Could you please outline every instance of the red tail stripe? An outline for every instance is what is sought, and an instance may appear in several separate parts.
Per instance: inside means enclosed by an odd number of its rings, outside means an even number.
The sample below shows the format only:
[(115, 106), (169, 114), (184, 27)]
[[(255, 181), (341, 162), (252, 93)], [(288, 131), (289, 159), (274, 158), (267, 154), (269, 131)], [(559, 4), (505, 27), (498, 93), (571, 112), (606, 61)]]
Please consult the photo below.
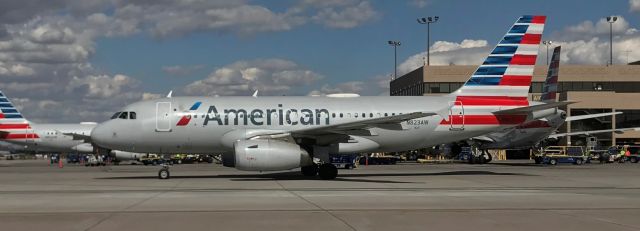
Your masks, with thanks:
[(546, 20), (546, 16), (534, 16), (531, 21), (531, 23), (540, 24), (544, 24)]
[(459, 101), (462, 105), (477, 106), (528, 106), (529, 104), (527, 97), (519, 97), (497, 96), (457, 96), (456, 100), (456, 104), (459, 105)]
[(462, 116), (450, 116), (448, 121), (442, 120), (439, 125), (445, 125), (456, 124), (463, 125), (461, 124), (468, 125), (513, 125), (520, 124), (526, 121), (527, 115), (466, 115)]
[(522, 76), (508, 75), (504, 75), (501, 80), (499, 84), (500, 85), (505, 86), (503, 85), (512, 86), (530, 86), (531, 84), (532, 76)]
[(38, 134), (32, 133), (23, 134), (7, 133), (0, 133), (0, 139), (35, 139), (39, 138)]
[(535, 65), (537, 55), (523, 55), (515, 54), (512, 58), (510, 62), (510, 64), (517, 65)]
[(0, 130), (5, 129), (29, 129), (31, 128), (29, 124), (0, 124)]
[(521, 44), (540, 44), (542, 34), (524, 34), (522, 39), (520, 43)]

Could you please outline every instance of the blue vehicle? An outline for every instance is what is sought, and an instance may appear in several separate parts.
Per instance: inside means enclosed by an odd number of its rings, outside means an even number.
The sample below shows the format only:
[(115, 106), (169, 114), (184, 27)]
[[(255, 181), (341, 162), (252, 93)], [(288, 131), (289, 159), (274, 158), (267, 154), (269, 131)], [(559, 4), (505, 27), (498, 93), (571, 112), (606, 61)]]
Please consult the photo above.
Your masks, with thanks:
[(331, 155), (331, 163), (336, 166), (336, 168), (352, 169), (357, 167), (358, 159), (359, 155), (357, 154), (339, 154), (335, 155)]
[(579, 165), (590, 161), (590, 157), (584, 151), (583, 147), (579, 146), (550, 146), (545, 148), (541, 155), (535, 157), (536, 163), (555, 165), (559, 163), (569, 163)]

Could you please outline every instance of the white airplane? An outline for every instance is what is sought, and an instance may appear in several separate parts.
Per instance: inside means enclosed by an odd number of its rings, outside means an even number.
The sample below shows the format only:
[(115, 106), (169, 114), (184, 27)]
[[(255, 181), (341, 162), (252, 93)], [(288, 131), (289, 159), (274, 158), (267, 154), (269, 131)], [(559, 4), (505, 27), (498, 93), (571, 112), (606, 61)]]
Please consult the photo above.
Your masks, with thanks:
[[(0, 90), (0, 141), (6, 142), (21, 147), (20, 150), (31, 153), (94, 153), (94, 146), (81, 137), (89, 137), (91, 130), (98, 124), (93, 122), (84, 122), (77, 124), (40, 124), (32, 123), (25, 119), (8, 98)], [(136, 160), (142, 154), (115, 150), (110, 153), (118, 160)]]
[[(310, 176), (318, 175), (323, 179), (334, 179), (337, 175), (337, 169), (329, 162), (329, 153), (393, 152), (416, 149), (478, 136), (511, 127), (555, 113), (556, 107), (568, 102), (545, 103), (528, 101), (527, 97), (546, 16), (521, 16), (493, 50), (486, 60), (460, 89), (448, 95), (437, 96), (375, 97), (361, 97), (351, 94), (341, 94), (318, 97), (175, 97), (136, 102), (125, 107), (116, 116), (130, 119), (114, 119), (102, 123), (93, 129), (91, 136), (92, 141), (102, 148), (135, 152), (170, 153), (223, 153), (223, 165), (250, 171), (272, 171), (287, 170), (301, 167), (302, 174)], [(162, 168), (158, 174), (161, 179), (169, 178), (168, 168)], [(134, 119), (129, 118), (132, 113), (138, 116)]]
[[(527, 122), (515, 127), (473, 138), (474, 143), (481, 152), (477, 152), (475, 157), (480, 159), (476, 160), (469, 159), (471, 163), (477, 162), (480, 163), (491, 161), (491, 155), (488, 154), (487, 149), (528, 149), (536, 146), (543, 140), (549, 138), (556, 138), (566, 136), (583, 135), (587, 135), (610, 132), (622, 132), (636, 129), (634, 128), (611, 129), (592, 131), (586, 131), (554, 134), (566, 121), (575, 121), (599, 117), (612, 116), (623, 112), (613, 112), (574, 116), (568, 116), (564, 110), (557, 109), (556, 112), (541, 119)], [(548, 73), (543, 88), (543, 93), (540, 99), (544, 102), (556, 102), (557, 88), (561, 48), (559, 46), (554, 48), (551, 62), (549, 65)]]

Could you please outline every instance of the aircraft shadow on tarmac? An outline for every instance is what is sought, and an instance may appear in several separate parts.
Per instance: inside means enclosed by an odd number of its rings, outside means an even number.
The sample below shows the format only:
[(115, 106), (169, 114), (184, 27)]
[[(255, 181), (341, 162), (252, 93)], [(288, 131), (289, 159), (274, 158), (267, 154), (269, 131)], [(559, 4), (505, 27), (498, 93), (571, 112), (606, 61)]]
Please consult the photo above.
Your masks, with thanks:
[[(447, 171), (445, 172), (417, 173), (368, 173), (364, 174), (348, 173), (341, 173), (334, 181), (356, 182), (371, 183), (420, 183), (418, 182), (412, 182), (385, 180), (365, 179), (369, 177), (397, 177), (420, 176), (455, 176), (472, 175), (495, 176), (534, 176), (529, 174), (515, 173), (504, 173), (488, 171)], [(301, 175), (298, 171), (292, 171), (290, 172), (283, 172), (263, 174), (214, 175), (199, 175), (171, 176), (172, 179), (228, 179), (232, 181), (268, 181), (277, 180), (281, 181), (294, 180), (322, 180), (316, 177), (309, 177)], [(98, 179), (129, 179), (133, 180), (140, 179), (156, 179), (158, 178), (152, 175), (150, 176), (133, 176), (113, 177), (95, 178)]]

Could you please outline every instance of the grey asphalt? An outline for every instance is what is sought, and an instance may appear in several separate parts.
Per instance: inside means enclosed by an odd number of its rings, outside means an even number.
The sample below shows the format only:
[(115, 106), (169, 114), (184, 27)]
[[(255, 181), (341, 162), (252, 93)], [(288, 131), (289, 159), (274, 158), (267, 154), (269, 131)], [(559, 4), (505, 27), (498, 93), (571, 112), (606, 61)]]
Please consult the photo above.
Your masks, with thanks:
[(0, 163), (0, 230), (280, 230), (542, 230), (640, 230), (640, 164), (600, 164), (548, 166), (537, 166), (525, 161), (507, 161), (484, 165), (446, 164), (401, 164), (393, 166), (363, 166), (354, 170), (341, 170), (338, 179), (330, 181), (302, 177), (297, 171), (270, 173), (243, 172), (213, 164), (182, 165), (171, 168), (172, 179), (160, 180), (156, 178), (158, 167), (144, 166), (85, 167), (68, 165), (61, 169), (41, 161), (2, 161)]

